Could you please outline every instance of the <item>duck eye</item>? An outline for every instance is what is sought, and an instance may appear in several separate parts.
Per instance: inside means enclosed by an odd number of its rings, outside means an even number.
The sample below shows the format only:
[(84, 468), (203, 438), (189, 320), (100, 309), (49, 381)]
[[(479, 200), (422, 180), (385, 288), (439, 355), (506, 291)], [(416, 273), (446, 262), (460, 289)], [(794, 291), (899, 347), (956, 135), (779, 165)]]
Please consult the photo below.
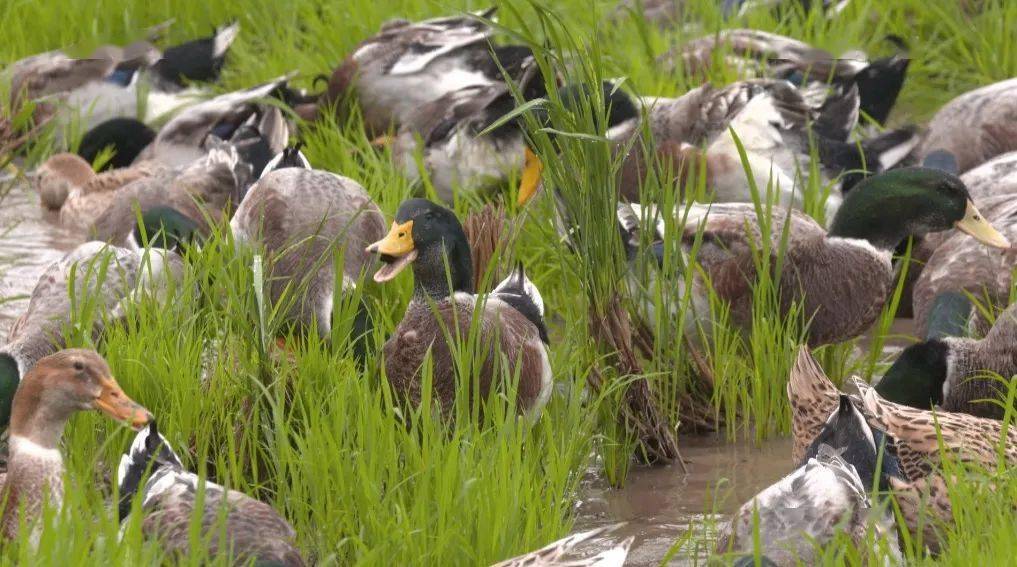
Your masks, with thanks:
[(75, 361), (73, 365), (74, 369), (79, 372), (84, 370), (84, 364), (80, 361)]

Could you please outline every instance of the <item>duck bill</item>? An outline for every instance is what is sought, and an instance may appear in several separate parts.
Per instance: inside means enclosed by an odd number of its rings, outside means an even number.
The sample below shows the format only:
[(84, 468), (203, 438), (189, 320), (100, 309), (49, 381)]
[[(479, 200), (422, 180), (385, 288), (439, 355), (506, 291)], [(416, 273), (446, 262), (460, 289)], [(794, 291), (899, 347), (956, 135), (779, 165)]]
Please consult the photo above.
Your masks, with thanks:
[(135, 429), (139, 429), (149, 423), (152, 418), (151, 414), (143, 407), (127, 396), (113, 377), (106, 377), (100, 381), (102, 390), (98, 398), (96, 398), (93, 404), (96, 409), (119, 421), (125, 422)]
[(412, 234), (413, 220), (400, 224), (394, 221), (388, 234), (382, 239), (368, 246), (365, 251), (372, 254), (380, 254), (383, 264), (375, 273), (373, 277), (374, 281), (381, 283), (389, 281), (417, 258), (417, 251), (414, 246)]
[(969, 235), (978, 241), (988, 246), (998, 248), (1007, 249), (1011, 247), (1011, 243), (981, 215), (973, 203), (968, 200), (965, 217), (956, 223), (956, 228)]
[(541, 181), (543, 166), (542, 162), (538, 156), (530, 149), (526, 147), (525, 152), (524, 168), (519, 188), (517, 201), (519, 206), (525, 205), (536, 193)]

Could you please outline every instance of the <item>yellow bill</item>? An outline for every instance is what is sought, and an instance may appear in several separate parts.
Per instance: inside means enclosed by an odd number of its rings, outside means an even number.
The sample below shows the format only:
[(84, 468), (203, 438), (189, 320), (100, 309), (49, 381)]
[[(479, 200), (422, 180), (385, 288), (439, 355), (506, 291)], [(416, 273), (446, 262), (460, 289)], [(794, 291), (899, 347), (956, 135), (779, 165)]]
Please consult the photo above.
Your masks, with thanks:
[(400, 224), (394, 221), (388, 234), (382, 239), (368, 246), (365, 251), (372, 254), (379, 254), (383, 263), (382, 267), (378, 269), (374, 275), (374, 281), (381, 283), (391, 280), (408, 265), (416, 259), (417, 255), (412, 236), (413, 220)]
[(989, 246), (993, 247), (1006, 249), (1011, 247), (1011, 243), (981, 215), (973, 203), (969, 200), (967, 203), (965, 217), (955, 224), (956, 228), (969, 235), (978, 241)]
[(525, 150), (525, 156), (524, 167), (518, 193), (518, 205), (525, 205), (534, 195), (539, 187), (541, 180), (543, 165), (540, 159), (528, 146)]

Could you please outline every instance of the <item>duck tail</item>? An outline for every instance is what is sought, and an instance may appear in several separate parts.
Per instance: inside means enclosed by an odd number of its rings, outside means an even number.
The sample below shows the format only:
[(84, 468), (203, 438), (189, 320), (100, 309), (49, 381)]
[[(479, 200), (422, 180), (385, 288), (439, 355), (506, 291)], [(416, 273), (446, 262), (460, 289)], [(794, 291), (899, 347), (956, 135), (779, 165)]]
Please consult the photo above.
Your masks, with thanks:
[(213, 38), (213, 58), (218, 59), (224, 58), (227, 52), (238, 36), (240, 29), (240, 24), (238, 20), (217, 28)]
[(838, 88), (833, 93), (826, 97), (819, 110), (817, 119), (812, 123), (812, 130), (820, 136), (834, 140), (847, 140), (858, 121), (860, 104), (860, 99), (857, 86), (852, 85), (848, 88)]
[(816, 136), (820, 161), (828, 168), (837, 172), (844, 173), (841, 184), (842, 192), (847, 192), (867, 175), (885, 171), (901, 164), (912, 152), (920, 141), (917, 129), (911, 125), (902, 128), (891, 130), (877, 136), (856, 142), (847, 142)]
[(171, 448), (168, 442), (158, 431), (156, 421), (152, 420), (148, 427), (139, 431), (129, 449), (121, 458), (117, 473), (117, 481), (120, 495), (119, 508), (120, 519), (124, 518), (129, 514), (132, 500), (140, 488), (142, 480), (146, 472), (152, 473), (164, 467), (168, 467), (179, 470), (183, 468), (181, 461)]
[(877, 59), (873, 61), (856, 75), (854, 81), (858, 88), (860, 99), (860, 111), (879, 124), (885, 123), (903, 87), (910, 61), (906, 55), (898, 54), (889, 57)]

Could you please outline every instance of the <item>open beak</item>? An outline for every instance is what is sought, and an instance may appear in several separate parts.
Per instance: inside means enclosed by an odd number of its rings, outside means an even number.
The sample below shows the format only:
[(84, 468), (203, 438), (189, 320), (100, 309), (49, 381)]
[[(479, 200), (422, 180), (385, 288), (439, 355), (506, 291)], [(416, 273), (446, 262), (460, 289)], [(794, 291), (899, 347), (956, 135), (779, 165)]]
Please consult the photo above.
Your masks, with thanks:
[(524, 167), (518, 193), (518, 205), (521, 206), (526, 204), (533, 196), (536, 192), (540, 184), (543, 167), (541, 160), (528, 146), (525, 150), (525, 156)]
[(379, 254), (384, 265), (376, 271), (373, 278), (376, 282), (381, 283), (389, 281), (417, 258), (417, 251), (414, 246), (412, 234), (413, 220), (400, 224), (394, 221), (388, 234), (382, 239), (368, 246), (365, 251), (372, 254)]
[(969, 235), (978, 241), (989, 246), (998, 248), (1007, 249), (1011, 247), (1011, 243), (982, 216), (972, 202), (968, 200), (965, 216), (955, 224), (956, 228)]
[(96, 409), (119, 421), (126, 422), (136, 429), (143, 427), (152, 420), (151, 414), (143, 407), (127, 396), (113, 377), (104, 377), (100, 382), (102, 390), (98, 398), (96, 398), (93, 404)]

